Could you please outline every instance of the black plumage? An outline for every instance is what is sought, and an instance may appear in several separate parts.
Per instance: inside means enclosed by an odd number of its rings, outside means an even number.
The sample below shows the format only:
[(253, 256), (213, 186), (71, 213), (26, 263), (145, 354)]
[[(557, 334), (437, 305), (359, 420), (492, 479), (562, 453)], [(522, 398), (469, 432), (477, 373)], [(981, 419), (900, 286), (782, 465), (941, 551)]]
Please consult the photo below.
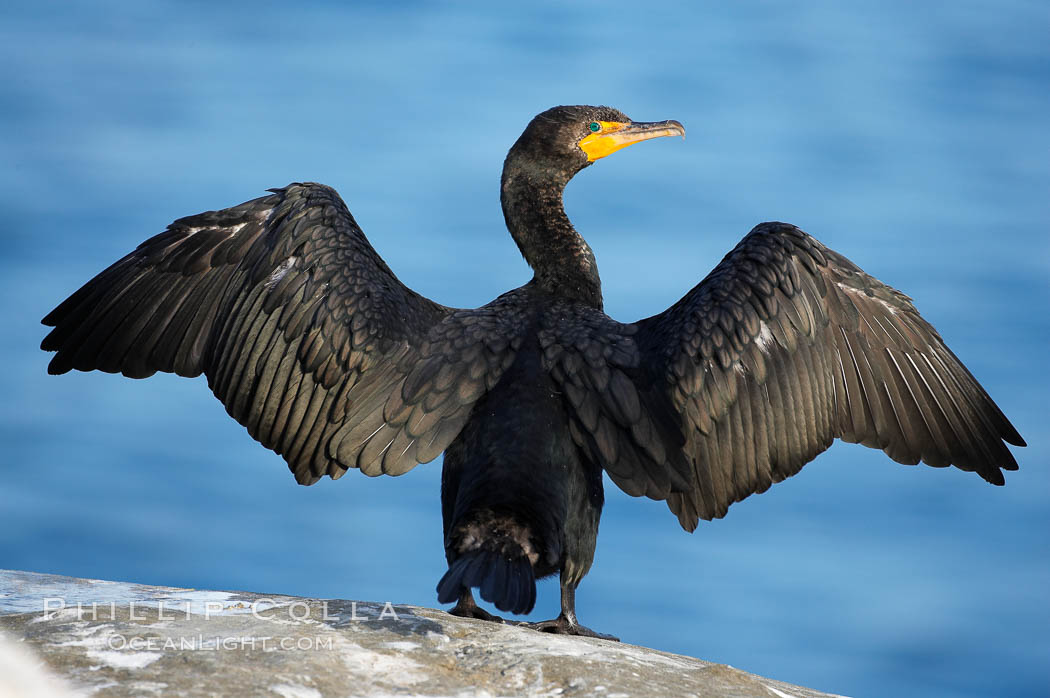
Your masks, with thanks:
[(457, 602), (454, 613), (493, 618), (474, 603), (472, 587), (503, 611), (528, 613), (535, 602), (535, 579), (560, 572), (563, 613), (539, 629), (589, 635), (575, 619), (575, 589), (591, 566), (603, 500), (602, 471), (627, 493), (665, 501), (685, 529), (724, 515), (731, 504), (792, 475), (838, 438), (884, 450), (893, 460), (974, 471), (994, 485), (1018, 465), (1004, 443), (1025, 444), (996, 405), (907, 298), (792, 225), (766, 222), (753, 229), (704, 280), (664, 313), (628, 325), (603, 314), (600, 281), (593, 253), (568, 220), (561, 203), (564, 186), (582, 168), (629, 143), (685, 132), (678, 122), (634, 123), (616, 109), (558, 106), (535, 117), (507, 155), (500, 194), (508, 229), (535, 273), (533, 280), (480, 308), (465, 311), (436, 304), (405, 287), (378, 256), (335, 191), (320, 184), (293, 184), (238, 206), (180, 219), (87, 283), (42, 320), (53, 328), (41, 348), (55, 352), (49, 373), (96, 369), (141, 378), (160, 371), (207, 376), (210, 388), (254, 438), (285, 457), (298, 482), (308, 484), (357, 468), (368, 475), (399, 475), (445, 451), (441, 504), (449, 569), (437, 586), (441, 602)]

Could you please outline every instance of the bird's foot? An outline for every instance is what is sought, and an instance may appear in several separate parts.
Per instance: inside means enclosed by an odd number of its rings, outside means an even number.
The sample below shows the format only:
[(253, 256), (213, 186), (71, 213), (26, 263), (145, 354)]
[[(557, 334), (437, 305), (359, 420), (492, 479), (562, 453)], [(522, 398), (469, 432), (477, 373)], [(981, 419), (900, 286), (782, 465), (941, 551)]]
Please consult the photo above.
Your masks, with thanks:
[(577, 622), (569, 619), (563, 614), (554, 619), (540, 622), (521, 623), (522, 626), (542, 632), (590, 637), (619, 642), (619, 638), (612, 635), (600, 633), (583, 626)]
[(504, 623), (502, 618), (490, 613), (478, 606), (470, 594), (460, 598), (455, 607), (449, 610), (450, 615), (468, 618), (472, 618), (499, 623)]

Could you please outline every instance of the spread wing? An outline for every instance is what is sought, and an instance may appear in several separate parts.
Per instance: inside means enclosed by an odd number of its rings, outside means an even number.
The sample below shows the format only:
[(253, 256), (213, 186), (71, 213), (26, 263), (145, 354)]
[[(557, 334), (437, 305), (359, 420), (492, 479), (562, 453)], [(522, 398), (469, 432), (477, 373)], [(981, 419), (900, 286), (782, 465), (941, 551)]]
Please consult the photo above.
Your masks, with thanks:
[(1003, 484), (1002, 471), (1018, 468), (1004, 441), (1023, 447), (1023, 440), (988, 395), (903, 294), (882, 283), (794, 226), (769, 222), (758, 226), (697, 286), (666, 312), (628, 326), (611, 321), (573, 322), (552, 334), (549, 362), (572, 407), (574, 434), (624, 491), (666, 500), (686, 530), (693, 530), (699, 520), (724, 516), (729, 506), (798, 472), (837, 438), (884, 450), (894, 461), (973, 470), (993, 484)]
[(990, 483), (1003, 485), (1002, 469), (1015, 470), (1018, 466), (1003, 441), (1024, 446), (1023, 440), (989, 396), (904, 295), (872, 277), (794, 226), (771, 222), (758, 226), (696, 287), (666, 312), (638, 323), (643, 354), (663, 369), (666, 388), (683, 420), (687, 454), (696, 477), (693, 490), (672, 495), (667, 502), (685, 528), (695, 527), (698, 518), (723, 517), (729, 505), (792, 475), (838, 438), (883, 450), (896, 462), (973, 470)]
[(51, 374), (94, 369), (140, 378), (161, 371), (192, 377), (204, 373), (213, 392), (256, 440), (285, 457), (298, 482), (310, 485), (326, 473), (336, 479), (353, 466), (370, 475), (400, 474), (439, 455), (461, 430), (475, 401), (492, 386), (513, 359), (520, 332), (512, 293), (477, 310), (455, 310), (434, 303), (405, 287), (378, 256), (334, 189), (316, 184), (295, 184), (235, 207), (182, 218), (95, 277), (42, 320), (53, 328), (41, 348), (57, 352), (48, 367)]

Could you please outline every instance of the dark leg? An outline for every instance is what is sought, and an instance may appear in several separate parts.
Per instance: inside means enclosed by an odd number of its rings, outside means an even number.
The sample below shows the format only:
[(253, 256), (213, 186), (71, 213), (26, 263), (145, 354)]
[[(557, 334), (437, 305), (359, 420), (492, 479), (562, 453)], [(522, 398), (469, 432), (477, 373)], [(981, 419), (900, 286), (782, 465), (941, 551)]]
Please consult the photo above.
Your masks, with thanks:
[(456, 616), (486, 620), (500, 623), (504, 622), (502, 618), (489, 613), (477, 605), (473, 597), (471, 589), (467, 588), (460, 597), (455, 607), (450, 610), (449, 613)]
[(575, 594), (576, 586), (566, 582), (563, 575), (561, 581), (561, 613), (556, 619), (534, 623), (524, 623), (525, 626), (544, 632), (600, 638), (619, 642), (619, 638), (611, 635), (599, 633), (579, 624), (575, 612)]

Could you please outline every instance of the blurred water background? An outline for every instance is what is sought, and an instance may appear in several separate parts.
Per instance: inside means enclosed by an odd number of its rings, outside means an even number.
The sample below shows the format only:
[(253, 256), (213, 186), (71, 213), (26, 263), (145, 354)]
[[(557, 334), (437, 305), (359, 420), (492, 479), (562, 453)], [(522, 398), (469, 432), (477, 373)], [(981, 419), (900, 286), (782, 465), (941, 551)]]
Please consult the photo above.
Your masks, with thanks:
[[(159, 376), (140, 382), (97, 373), (47, 377), (39, 319), (78, 286), (176, 217), (235, 204), (293, 180), (316, 180), (336, 186), (382, 256), (407, 285), (445, 304), (472, 308), (531, 276), (504, 228), (497, 198), (503, 155), (534, 113), (559, 103), (611, 104), (640, 120), (679, 119), (690, 135), (632, 147), (588, 170), (567, 188), (567, 211), (597, 252), (610, 315), (626, 322), (661, 311), (696, 283), (756, 222), (791, 221), (911, 296), (1030, 442), (1002, 489), (961, 471), (898, 466), (876, 451), (839, 444), (788, 482), (733, 507), (728, 517), (685, 535), (662, 503), (628, 498), (609, 483), (595, 566), (579, 591), (581, 621), (630, 642), (712, 660), (824, 690), (859, 696), (1042, 696), (1050, 693), (1050, 510), (1046, 413), (1050, 186), (1050, 4), (1030, 1), (643, 3), (572, 3), (6, 2), (0, 10), (0, 440), (0, 567), (159, 584), (435, 605), (434, 585), (443, 571), (437, 461), (397, 479), (360, 476), (298, 488), (280, 458), (254, 443), (198, 380)], [(545, 582), (533, 620), (557, 614), (557, 584)]]

